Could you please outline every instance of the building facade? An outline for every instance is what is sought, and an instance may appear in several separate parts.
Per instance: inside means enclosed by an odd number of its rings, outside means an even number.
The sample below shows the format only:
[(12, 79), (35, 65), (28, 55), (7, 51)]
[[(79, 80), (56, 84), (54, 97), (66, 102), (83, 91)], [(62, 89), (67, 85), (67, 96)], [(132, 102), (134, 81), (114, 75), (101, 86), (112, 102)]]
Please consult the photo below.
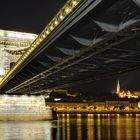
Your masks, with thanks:
[(31, 43), (34, 41), (37, 36), (36, 34), (26, 33), (20, 32), (8, 31), (4, 30), (0, 30), (0, 63), (1, 61), (0, 66), (0, 80), (1, 80), (17, 61), (24, 52), (29, 48)]
[(118, 79), (117, 88), (117, 89), (116, 93), (119, 98), (133, 98), (137, 99), (140, 98), (140, 91), (135, 91), (131, 92), (130, 90), (121, 90), (120, 84)]

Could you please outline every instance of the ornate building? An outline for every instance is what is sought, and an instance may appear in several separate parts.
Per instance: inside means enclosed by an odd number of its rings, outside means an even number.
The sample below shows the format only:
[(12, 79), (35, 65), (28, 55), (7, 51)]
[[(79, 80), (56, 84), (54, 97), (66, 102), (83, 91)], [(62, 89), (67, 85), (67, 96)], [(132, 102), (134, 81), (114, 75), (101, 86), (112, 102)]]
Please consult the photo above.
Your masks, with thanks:
[(140, 98), (140, 91), (134, 91), (132, 92), (128, 90), (121, 90), (119, 81), (118, 79), (117, 88), (116, 94), (117, 94), (119, 98)]
[(34, 41), (37, 36), (38, 35), (28, 33), (18, 32), (2, 30), (0, 30), (0, 81), (4, 76), (10, 69), (23, 53), (29, 48), (30, 44)]

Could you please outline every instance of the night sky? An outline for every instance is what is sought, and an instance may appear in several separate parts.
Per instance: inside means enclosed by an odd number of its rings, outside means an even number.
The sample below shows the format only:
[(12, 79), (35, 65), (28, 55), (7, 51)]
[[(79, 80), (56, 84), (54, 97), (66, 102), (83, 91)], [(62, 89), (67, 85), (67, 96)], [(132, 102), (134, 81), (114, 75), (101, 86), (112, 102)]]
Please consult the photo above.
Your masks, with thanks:
[[(39, 34), (44, 28), (51, 19), (55, 16), (58, 11), (64, 4), (67, 0), (42, 0), (38, 1), (34, 0), (3, 0), (2, 2), (1, 0), (0, 11), (0, 29), (11, 30), (17, 31), (28, 32)], [(116, 88), (116, 84), (118, 79), (120, 80), (121, 86), (124, 89), (136, 90), (140, 90), (140, 69), (136, 71), (130, 72), (123, 74), (111, 77), (107, 79), (104, 79), (88, 83), (84, 83), (81, 85), (77, 85), (70, 88), (71, 90), (76, 91), (83, 92), (88, 94), (92, 94), (96, 92), (104, 93), (107, 92), (111, 93), (115, 92)]]
[(39, 34), (45, 27), (48, 22), (54, 17), (60, 8), (64, 5), (67, 0), (38, 0), (40, 1), (34, 0), (2, 0), (0, 4), (0, 29), (11, 30), (27, 32), (35, 33)]
[(136, 91), (140, 91), (140, 70), (136, 70), (134, 71), (128, 72), (118, 75), (114, 75), (116, 76), (109, 77), (105, 79), (97, 80), (96, 81), (84, 82), (84, 83), (79, 85), (73, 86), (69, 89), (72, 91), (75, 91), (83, 93), (89, 95), (99, 94), (103, 94), (103, 95), (107, 93), (109, 94), (113, 94), (117, 91), (116, 90), (117, 81), (120, 80), (121, 89), (125, 90)]

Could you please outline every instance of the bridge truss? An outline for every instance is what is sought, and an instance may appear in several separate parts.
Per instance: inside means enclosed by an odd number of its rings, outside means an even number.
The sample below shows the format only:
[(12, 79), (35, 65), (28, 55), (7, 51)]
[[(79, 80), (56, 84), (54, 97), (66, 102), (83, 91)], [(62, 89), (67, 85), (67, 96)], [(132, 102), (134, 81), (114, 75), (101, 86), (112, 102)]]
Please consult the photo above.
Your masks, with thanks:
[(1, 90), (9, 94), (12, 93), (25, 93), (29, 94), (32, 92), (38, 92), (42, 90), (57, 88), (65, 88), (69, 86), (74, 83), (78, 83), (82, 82), (86, 80), (94, 80), (113, 75), (123, 73), (127, 71), (131, 71), (140, 68), (140, 4), (139, 0), (81, 0), (83, 1), (78, 1), (78, 3), (60, 23), (60, 24), (53, 29), (52, 26), (52, 32), (47, 36), (44, 39), (24, 61), (8, 76), (2, 81), (1, 86)]

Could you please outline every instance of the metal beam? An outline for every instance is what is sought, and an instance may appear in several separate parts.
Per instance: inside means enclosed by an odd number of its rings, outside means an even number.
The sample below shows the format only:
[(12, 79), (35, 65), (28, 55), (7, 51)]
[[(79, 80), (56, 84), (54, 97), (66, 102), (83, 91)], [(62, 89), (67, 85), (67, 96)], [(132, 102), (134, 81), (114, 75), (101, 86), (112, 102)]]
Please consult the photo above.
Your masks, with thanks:
[(71, 35), (72, 38), (80, 44), (86, 46), (92, 46), (93, 44), (93, 40), (88, 39), (74, 36)]
[(140, 0), (131, 0), (139, 7), (140, 7)]
[[(48, 76), (54, 74), (71, 66), (75, 64), (85, 60), (95, 55), (104, 51), (108, 48), (108, 46), (104, 46), (104, 42), (105, 43), (109, 41), (113, 41), (111, 40), (115, 38), (113, 37), (121, 34), (121, 33), (125, 31), (129, 31), (129, 30), (132, 25), (134, 26), (139, 23), (139, 19), (135, 18), (133, 19), (135, 20), (130, 20), (124, 23), (119, 26), (119, 31), (116, 33), (108, 33), (103, 36), (101, 37), (103, 38), (98, 38), (102, 40), (93, 44), (95, 45), (91, 46), (90, 46), (83, 50), (75, 56), (73, 56), (53, 66), (49, 69), (30, 79), (19, 85), (12, 89), (13, 90), (17, 90), (15, 89), (21, 88), (28, 85), (29, 84), (31, 84), (45, 77), (41, 75), (43, 75)], [(99, 50), (94, 50), (94, 48), (98, 48), (100, 46)], [(118, 42), (120, 41), (118, 41), (113, 44), (119, 44)], [(132, 37), (131, 37), (129, 38), (134, 38)], [(102, 45), (102, 49), (101, 47)], [(110, 45), (109, 47), (111, 47)]]
[(91, 39), (82, 38), (80, 37), (72, 36), (73, 39), (80, 44), (84, 46), (89, 46), (87, 47), (93, 46), (93, 45), (98, 43), (104, 39), (102, 37), (98, 38), (95, 38), (91, 40)]
[(60, 57), (47, 55), (49, 59), (50, 58), (52, 61), (56, 62), (60, 62), (63, 58)]
[(123, 52), (125, 52), (129, 54), (133, 54), (140, 53), (140, 51), (136, 50), (132, 50), (125, 48), (127, 49), (123, 48), (125, 49), (119, 48), (109, 48), (109, 50), (113, 50)]
[(37, 62), (45, 68), (47, 68), (49, 65), (50, 64), (42, 61), (37, 60)]
[(18, 67), (16, 71), (12, 72), (13, 73), (9, 76), (7, 78), (0, 86), (0, 88), (1, 88), (14, 77), (17, 73), (17, 72), (21, 71), (21, 69), (28, 65), (31, 61), (47, 48), (57, 39), (64, 33), (74, 25), (81, 19), (86, 15), (92, 10), (96, 7), (97, 7), (101, 4), (104, 3), (104, 0), (94, 0), (96, 1), (90, 0), (85, 0), (81, 1), (77, 7), (77, 9), (73, 9), (75, 10), (70, 14), (68, 15), (68, 19), (67, 17), (65, 21), (64, 19), (58, 27), (57, 25), (57, 30), (54, 30), (52, 34), (50, 34), (50, 35), (46, 40), (45, 38), (45, 42), (42, 42), (40, 46), (36, 48), (36, 51), (33, 51), (32, 55), (30, 55), (30, 58), (26, 59), (23, 64), (19, 66), (21, 67)]
[(119, 26), (117, 25), (106, 23), (99, 21), (93, 20), (99, 27), (105, 31), (114, 33), (118, 32), (118, 30)]
[(32, 71), (28, 69), (25, 70), (32, 75), (34, 75), (36, 74)]
[(118, 61), (132, 63), (140, 63), (140, 60), (135, 60), (123, 59), (125, 58), (122, 59), (118, 57), (119, 58), (115, 57), (106, 57), (102, 56), (98, 56), (94, 58), (100, 59), (113, 60), (113, 62)]
[(80, 50), (71, 49), (58, 47), (56, 48), (58, 49), (66, 55), (71, 55), (69, 56), (74, 55), (80, 52)]
[(125, 22), (121, 22), (119, 25), (115, 25), (108, 23), (103, 22), (94, 20), (94, 21), (99, 27), (105, 31), (109, 32), (116, 33), (122, 30), (123, 30), (129, 26), (133, 25), (134, 24), (138, 24), (139, 21), (140, 23), (140, 17), (138, 17), (140, 16), (136, 17)]
[(34, 66), (30, 64), (30, 68), (35, 72), (33, 73), (38, 73), (38, 69)]
[[(121, 40), (111, 44), (109, 46), (103, 47), (101, 47), (103, 48), (95, 52), (92, 52), (91, 49), (93, 47), (86, 48), (90, 51), (90, 55), (87, 56), (83, 58), (83, 57), (81, 58), (80, 56), (80, 59), (77, 59), (77, 56), (73, 56), (72, 57), (72, 58), (68, 58), (69, 59), (63, 60), (63, 61), (59, 63), (47, 70), (47, 71), (43, 72), (44, 74), (42, 75), (44, 75), (48, 76), (54, 73), (62, 70), (76, 63), (78, 63), (82, 61), (82, 60), (86, 60), (86, 59), (91, 57), (92, 56), (102, 52), (109, 48), (110, 48), (119, 44), (133, 38), (133, 36), (125, 38), (124, 38)], [(15, 90), (19, 89), (25, 86), (33, 83), (39, 80), (40, 79), (44, 78), (44, 76), (42, 77), (41, 75), (43, 74), (42, 73), (26, 81), (11, 89), (6, 92), (11, 92)], [(71, 59), (74, 60), (72, 59), (74, 58), (76, 57), (76, 60), (72, 63), (66, 65), (66, 61), (68, 63)], [(56, 69), (55, 71), (50, 73), (49, 71), (52, 71), (50, 70), (55, 68)], [(81, 53), (83, 54), (86, 52), (85, 51), (81, 52), (80, 54), (77, 54), (81, 56)], [(104, 45), (104, 40), (103, 42), (98, 44), (97, 46), (102, 44), (103, 43)], [(107, 38), (107, 40), (111, 40), (109, 39)], [(112, 36), (111, 36), (112, 38), (114, 37)], [(48, 73), (46, 74), (45, 74), (46, 72)], [(106, 38), (105, 39), (106, 41)], [(65, 66), (62, 66), (63, 65)]]

